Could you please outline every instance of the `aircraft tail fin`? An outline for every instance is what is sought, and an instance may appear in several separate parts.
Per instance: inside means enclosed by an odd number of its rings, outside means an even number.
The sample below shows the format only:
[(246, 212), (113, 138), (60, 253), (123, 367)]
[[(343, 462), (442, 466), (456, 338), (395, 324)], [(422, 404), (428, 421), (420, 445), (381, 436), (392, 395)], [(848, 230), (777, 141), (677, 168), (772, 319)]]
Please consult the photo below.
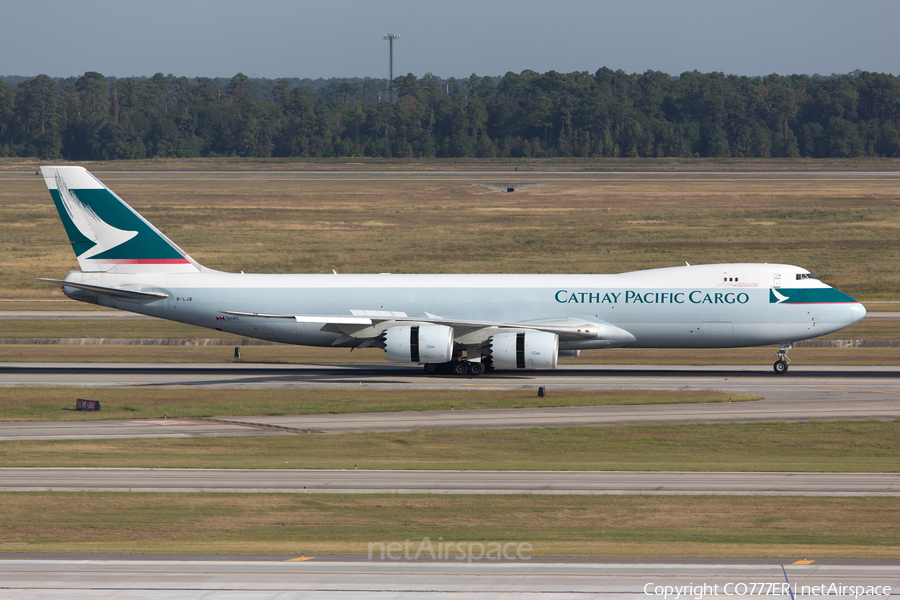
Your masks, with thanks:
[(62, 167), (41, 167), (41, 172), (50, 192), (82, 270), (124, 273), (196, 273), (205, 269), (90, 173), (82, 167), (66, 166)]

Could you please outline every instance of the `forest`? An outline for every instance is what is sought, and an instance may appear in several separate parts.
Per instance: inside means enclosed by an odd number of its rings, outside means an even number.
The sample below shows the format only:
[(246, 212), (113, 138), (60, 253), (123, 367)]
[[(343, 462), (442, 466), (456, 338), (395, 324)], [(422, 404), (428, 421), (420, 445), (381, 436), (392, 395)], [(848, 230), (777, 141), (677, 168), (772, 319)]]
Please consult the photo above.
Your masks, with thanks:
[(42, 159), (95, 160), (188, 157), (381, 157), (391, 158), (648, 157), (900, 157), (900, 77), (867, 72), (828, 76), (806, 75), (751, 77), (692, 71), (675, 76), (653, 71), (633, 75), (603, 67), (594, 73), (532, 72), (443, 80), (431, 74), (398, 76), (389, 89), (387, 79), (278, 80), (252, 79), (240, 73), (230, 79), (190, 78), (159, 74), (142, 78), (111, 78), (92, 71), (76, 78), (0, 77), (0, 157), (33, 157)]

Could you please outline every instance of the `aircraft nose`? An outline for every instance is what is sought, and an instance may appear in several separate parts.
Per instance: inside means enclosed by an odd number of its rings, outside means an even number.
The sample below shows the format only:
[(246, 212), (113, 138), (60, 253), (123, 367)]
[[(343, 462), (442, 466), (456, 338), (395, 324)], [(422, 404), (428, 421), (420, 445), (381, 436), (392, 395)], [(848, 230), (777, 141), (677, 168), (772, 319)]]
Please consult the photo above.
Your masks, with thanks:
[(850, 322), (855, 323), (863, 319), (867, 312), (865, 308), (862, 304), (857, 302), (857, 303), (851, 305), (850, 310)]

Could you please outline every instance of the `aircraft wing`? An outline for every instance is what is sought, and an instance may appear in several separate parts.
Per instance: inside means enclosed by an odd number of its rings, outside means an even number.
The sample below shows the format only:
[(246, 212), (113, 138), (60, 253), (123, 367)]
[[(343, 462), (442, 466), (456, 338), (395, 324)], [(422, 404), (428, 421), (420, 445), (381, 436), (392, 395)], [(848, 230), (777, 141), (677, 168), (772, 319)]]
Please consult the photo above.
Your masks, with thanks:
[(299, 323), (322, 323), (322, 330), (345, 334), (349, 338), (364, 339), (372, 339), (378, 337), (382, 332), (393, 324), (432, 324), (448, 326), (462, 334), (473, 331), (490, 329), (543, 331), (556, 334), (563, 340), (592, 339), (611, 340), (629, 343), (635, 340), (632, 334), (616, 326), (605, 322), (574, 319), (553, 319), (513, 322), (447, 319), (426, 312), (424, 317), (412, 317), (403, 312), (376, 310), (352, 310), (350, 315), (301, 315), (256, 313), (232, 311), (220, 311), (224, 314), (242, 317), (251, 317), (275, 319), (292, 319)]

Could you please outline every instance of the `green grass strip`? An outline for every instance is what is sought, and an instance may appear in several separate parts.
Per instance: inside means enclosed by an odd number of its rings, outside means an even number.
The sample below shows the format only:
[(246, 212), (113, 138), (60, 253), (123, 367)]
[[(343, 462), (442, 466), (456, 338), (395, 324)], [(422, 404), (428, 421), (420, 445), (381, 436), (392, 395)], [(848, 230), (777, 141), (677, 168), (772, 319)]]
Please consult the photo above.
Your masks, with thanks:
[(469, 430), (463, 429), (376, 433), (253, 435), (234, 437), (212, 437), (0, 442), (0, 467), (119, 467), (319, 469), (424, 469), (704, 471), (896, 472), (900, 447), (900, 421), (841, 421), (837, 422), (655, 425), (623, 425), (588, 427)]
[[(712, 391), (658, 391), (648, 390), (574, 391), (554, 390), (546, 397), (538, 399), (536, 390), (485, 382), (474, 383), (485, 386), (451, 390), (433, 390), (421, 391), (333, 388), (288, 390), (259, 389), (233, 390), (182, 387), (138, 386), (119, 388), (68, 388), (22, 387), (0, 389), (0, 421), (58, 421), (116, 419), (208, 417), (249, 415), (256, 416), (476, 409), (501, 409), (547, 407), (728, 402), (759, 400), (760, 396)], [(94, 413), (77, 412), (75, 406), (78, 397), (101, 401), (101, 411)], [(461, 385), (471, 380), (460, 380)]]

